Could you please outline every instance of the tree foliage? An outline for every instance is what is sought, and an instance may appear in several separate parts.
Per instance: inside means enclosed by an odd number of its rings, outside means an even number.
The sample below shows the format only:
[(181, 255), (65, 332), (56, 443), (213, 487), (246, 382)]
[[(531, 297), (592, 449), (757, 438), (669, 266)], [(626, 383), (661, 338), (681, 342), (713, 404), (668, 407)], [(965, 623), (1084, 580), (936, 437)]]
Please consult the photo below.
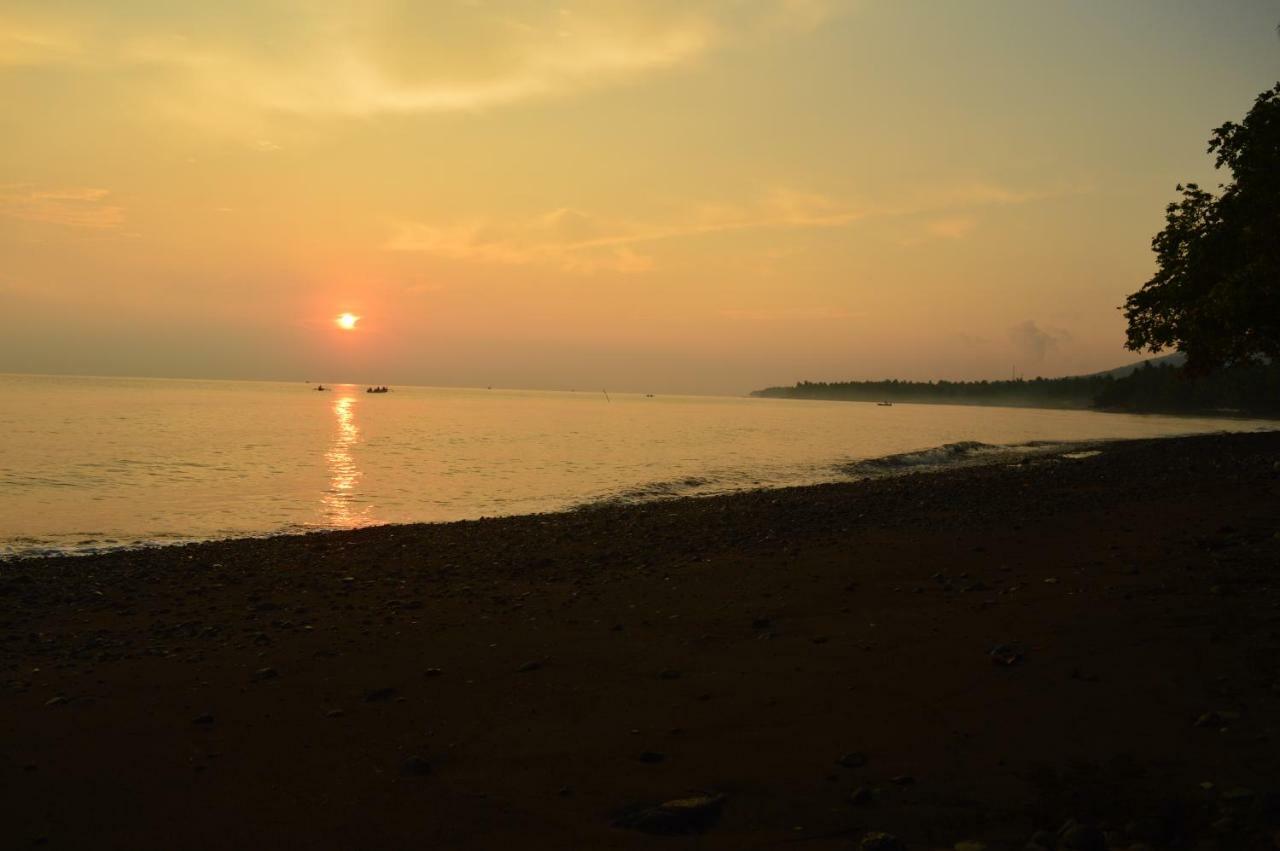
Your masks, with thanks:
[(1187, 376), (1183, 368), (1166, 363), (1144, 365), (1120, 377), (1107, 373), (1051, 379), (1043, 378), (996, 381), (926, 382), (896, 381), (800, 382), (791, 387), (774, 387), (753, 392), (757, 397), (846, 401), (1009, 406), (1013, 407), (1088, 408), (1139, 413), (1242, 413), (1272, 416), (1280, 413), (1280, 361), (1240, 363), (1208, 374)]
[(1131, 350), (1176, 348), (1186, 353), (1188, 371), (1201, 373), (1224, 366), (1280, 357), (1280, 83), (1260, 95), (1242, 123), (1228, 122), (1215, 130), (1207, 151), (1215, 156), (1215, 167), (1229, 170), (1233, 179), (1217, 195), (1194, 184), (1178, 187), (1182, 198), (1166, 207), (1166, 226), (1151, 242), (1158, 266), (1156, 274), (1126, 300), (1127, 345)]

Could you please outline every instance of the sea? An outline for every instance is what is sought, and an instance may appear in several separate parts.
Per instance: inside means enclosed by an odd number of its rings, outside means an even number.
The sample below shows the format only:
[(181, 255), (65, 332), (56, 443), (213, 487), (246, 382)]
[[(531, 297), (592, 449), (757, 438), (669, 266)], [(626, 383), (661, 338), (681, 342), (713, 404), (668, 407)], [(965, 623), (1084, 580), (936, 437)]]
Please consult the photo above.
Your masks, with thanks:
[(1273, 430), (1275, 422), (1243, 419), (1118, 414), (1076, 410), (839, 402), (625, 393), (399, 387), (378, 395), (353, 385), (165, 379), (0, 375), (0, 560), (397, 523), (446, 521), (563, 510), (610, 502), (635, 502), (857, 479), (1042, 452), (1085, 458), (1092, 442), (1213, 432)]

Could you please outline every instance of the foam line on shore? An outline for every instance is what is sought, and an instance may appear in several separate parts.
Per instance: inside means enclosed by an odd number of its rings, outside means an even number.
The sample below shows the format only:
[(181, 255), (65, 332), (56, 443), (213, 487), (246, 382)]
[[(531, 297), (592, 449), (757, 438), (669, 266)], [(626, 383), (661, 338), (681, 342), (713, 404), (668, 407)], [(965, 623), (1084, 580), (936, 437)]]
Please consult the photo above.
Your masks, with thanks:
[(1031, 457), (1068, 456), (1064, 453), (1098, 452), (1099, 441), (1035, 441), (1004, 445), (965, 441), (877, 457), (850, 460), (772, 475), (762, 471), (740, 471), (713, 473), (668, 480), (659, 480), (628, 488), (583, 502), (577, 508), (587, 508), (642, 504), (684, 498), (718, 495), (738, 492), (859, 480), (911, 473), (939, 471), (956, 467), (1019, 462)]
[[(1071, 458), (1068, 453), (1097, 452), (1116, 441), (1039, 441), (1002, 445), (966, 441), (872, 458), (845, 460), (803, 469), (777, 470), (759, 469), (723, 470), (646, 483), (563, 506), (562, 511), (577, 511), (795, 487), (854, 481), (993, 464), (1022, 463), (1033, 458)], [(0, 548), (0, 565), (46, 557), (99, 555), (105, 553), (189, 545), (224, 540), (269, 538), (336, 531), (342, 528), (291, 526), (257, 533), (241, 532), (220, 536), (198, 537), (144, 535), (132, 541), (115, 542), (77, 540), (69, 543), (30, 539), (6, 542), (6, 548)]]
[(1095, 450), (1099, 441), (1053, 441), (1037, 440), (1020, 443), (1001, 445), (970, 441), (954, 442), (924, 449), (841, 463), (836, 467), (847, 476), (856, 479), (878, 476), (982, 464), (1005, 463), (1024, 460), (1029, 457), (1060, 456), (1066, 457), (1066, 453)]

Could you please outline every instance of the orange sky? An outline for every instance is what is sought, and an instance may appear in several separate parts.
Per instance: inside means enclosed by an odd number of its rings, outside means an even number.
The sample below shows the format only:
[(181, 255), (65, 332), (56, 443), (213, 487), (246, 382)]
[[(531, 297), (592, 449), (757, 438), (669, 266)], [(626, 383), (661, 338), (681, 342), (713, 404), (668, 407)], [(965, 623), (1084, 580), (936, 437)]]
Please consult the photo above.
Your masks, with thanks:
[[(1257, 93), (1280, 77), (1274, 2), (879, 2), (875, 0), (602, 0), (559, 2), (246, 0), (213, 4), (8, 0), (0, 23), (0, 370), (731, 393), (800, 379), (993, 377), (1084, 372), (1128, 362), (1118, 306), (1152, 271), (1148, 243), (1179, 180), (1215, 181), (1203, 150), (1211, 127), (1242, 116)], [(332, 320), (346, 310), (364, 318), (345, 333)]]

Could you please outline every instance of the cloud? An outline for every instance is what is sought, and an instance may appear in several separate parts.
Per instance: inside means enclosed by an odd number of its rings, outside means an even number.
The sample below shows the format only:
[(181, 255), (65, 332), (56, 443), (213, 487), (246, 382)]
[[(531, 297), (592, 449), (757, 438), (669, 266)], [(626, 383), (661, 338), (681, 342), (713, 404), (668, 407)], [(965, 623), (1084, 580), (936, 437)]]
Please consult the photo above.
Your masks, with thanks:
[[(447, 258), (513, 265), (550, 264), (569, 272), (588, 273), (604, 270), (631, 273), (649, 270), (656, 262), (646, 252), (656, 243), (728, 233), (761, 230), (804, 230), (845, 228), (867, 220), (943, 214), (950, 209), (1021, 203), (1052, 196), (1052, 192), (1019, 192), (989, 184), (941, 187), (929, 193), (887, 204), (836, 199), (817, 193), (779, 187), (747, 203), (698, 202), (676, 210), (660, 222), (612, 219), (577, 210), (559, 209), (529, 219), (503, 222), (480, 219), (450, 224), (409, 221), (396, 222), (385, 250), (422, 253)], [(925, 230), (933, 238), (960, 239), (977, 225), (973, 216), (957, 214), (931, 219)]]
[(578, 211), (561, 209), (530, 219), (501, 225), (476, 221), (441, 226), (415, 222), (399, 223), (385, 248), (394, 251), (423, 253), (439, 257), (511, 265), (548, 264), (569, 272), (588, 274), (603, 270), (627, 273), (644, 271), (651, 267), (652, 261), (631, 248), (626, 241), (611, 237), (604, 222)]
[(841, 205), (820, 195), (778, 190), (749, 205), (703, 203), (692, 205), (664, 222), (642, 222), (609, 219), (576, 210), (559, 209), (526, 220), (501, 223), (477, 220), (448, 225), (400, 221), (384, 247), (391, 251), (416, 252), (447, 258), (516, 265), (540, 263), (554, 265), (567, 272), (588, 273), (604, 270), (633, 274), (651, 269), (654, 261), (641, 250), (645, 244), (744, 230), (844, 226), (865, 216), (865, 211)]
[(75, 61), (81, 48), (72, 34), (54, 24), (34, 25), (25, 21), (0, 17), (0, 70), (6, 66), (31, 66)]
[(930, 218), (922, 223), (913, 223), (909, 232), (898, 240), (898, 244), (904, 247), (911, 248), (936, 240), (956, 241), (964, 238), (977, 228), (979, 222), (977, 218), (971, 215), (956, 215), (939, 218)]
[(866, 316), (865, 312), (847, 310), (847, 308), (826, 306), (807, 307), (747, 308), (734, 308), (721, 311), (721, 315), (726, 318), (739, 321), (766, 322), (808, 320), (812, 321), (817, 320), (842, 321), (862, 318)]
[(926, 228), (929, 234), (938, 238), (955, 240), (963, 238), (975, 229), (978, 223), (975, 218), (967, 216), (955, 216), (930, 221)]
[(481, 110), (534, 98), (555, 97), (622, 83), (647, 74), (690, 65), (720, 47), (770, 33), (816, 28), (843, 4), (829, 0), (512, 0), (496, 4), (471, 0), (345, 0), (300, 6), (292, 0), (226, 0), (218, 15), (204, 15), (188, 4), (159, 4), (145, 16), (114, 14), (109, 4), (80, 6), (75, 12), (46, 0), (17, 0), (0, 15), (0, 65), (79, 65), (102, 69), (154, 68), (162, 73), (165, 90), (194, 117), (214, 108), (316, 116), (360, 116)]
[(1040, 364), (1049, 356), (1055, 353), (1061, 344), (1070, 341), (1070, 335), (1065, 331), (1054, 329), (1041, 329), (1034, 320), (1026, 320), (1011, 327), (1008, 332), (1010, 340), (1019, 356), (1029, 363)]
[(98, 188), (72, 188), (42, 189), (23, 184), (0, 186), (0, 216), (30, 221), (93, 229), (111, 229), (119, 227), (124, 222), (124, 208), (107, 202), (110, 191)]

